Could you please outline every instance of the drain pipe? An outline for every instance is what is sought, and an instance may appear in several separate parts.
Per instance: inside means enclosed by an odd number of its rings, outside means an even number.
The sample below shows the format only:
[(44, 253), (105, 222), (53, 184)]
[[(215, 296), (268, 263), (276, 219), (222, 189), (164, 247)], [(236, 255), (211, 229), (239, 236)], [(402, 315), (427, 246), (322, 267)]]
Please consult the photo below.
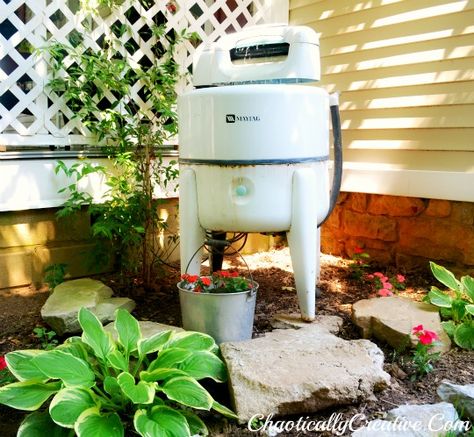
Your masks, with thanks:
[(334, 209), (335, 208), (340, 190), (342, 178), (343, 151), (342, 142), (341, 126), (339, 110), (339, 94), (337, 92), (330, 94), (329, 98), (334, 144), (334, 163), (332, 187), (330, 194), (330, 200), (328, 212), (322, 221), (318, 224), (318, 228), (326, 221)]

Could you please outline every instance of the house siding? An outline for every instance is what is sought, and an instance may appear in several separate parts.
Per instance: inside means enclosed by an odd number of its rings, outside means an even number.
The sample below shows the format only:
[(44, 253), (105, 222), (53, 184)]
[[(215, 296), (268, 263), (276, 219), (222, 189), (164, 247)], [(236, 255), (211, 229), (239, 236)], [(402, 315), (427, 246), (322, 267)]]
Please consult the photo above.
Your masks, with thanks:
[(403, 1), (307, 0), (291, 0), (290, 5), (290, 25), (307, 25), (315, 29), (320, 35), (322, 86), (331, 92), (340, 91), (344, 149), (343, 191), (473, 202), (474, 195), (474, 1), (436, 1), (424, 2)]

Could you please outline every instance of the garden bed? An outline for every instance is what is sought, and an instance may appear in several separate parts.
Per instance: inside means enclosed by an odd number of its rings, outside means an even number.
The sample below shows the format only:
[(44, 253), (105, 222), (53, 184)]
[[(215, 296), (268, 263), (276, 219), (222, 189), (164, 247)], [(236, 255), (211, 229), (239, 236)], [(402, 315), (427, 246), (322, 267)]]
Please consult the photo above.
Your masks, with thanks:
[[(350, 418), (357, 413), (363, 413), (370, 419), (383, 417), (385, 411), (406, 403), (420, 404), (438, 402), (436, 389), (443, 378), (457, 384), (473, 383), (474, 353), (454, 348), (436, 363), (434, 371), (421, 380), (411, 381), (409, 376), (410, 370), (408, 356), (397, 353), (389, 346), (378, 343), (385, 354), (385, 369), (392, 377), (392, 383), (390, 387), (377, 395), (376, 399), (354, 406), (330, 410), (310, 417), (315, 420), (328, 420), (332, 413), (342, 413), (341, 420)], [(288, 249), (282, 249), (271, 252), (252, 255), (246, 257), (254, 278), (260, 285), (257, 301), (254, 335), (259, 336), (271, 330), (271, 320), (274, 314), (298, 312), (297, 301)], [(335, 315), (343, 318), (342, 337), (348, 339), (360, 338), (360, 333), (351, 321), (351, 305), (358, 300), (375, 296), (374, 290), (368, 283), (352, 278), (350, 266), (351, 262), (340, 258), (324, 255), (322, 261), (320, 288), (322, 293), (317, 302), (318, 314)], [(0, 356), (14, 349), (35, 348), (40, 347), (40, 341), (33, 333), (34, 327), (43, 326), (39, 313), (48, 295), (46, 290), (17, 289), (0, 292), (0, 305), (2, 309), (0, 316)], [(117, 294), (133, 298), (138, 303), (134, 315), (140, 320), (147, 320), (175, 325), (180, 325), (179, 299), (176, 284), (179, 279), (179, 271), (169, 268), (165, 273), (164, 277), (157, 279), (154, 291), (145, 290), (132, 279), (113, 275), (98, 278), (110, 285)], [(406, 273), (407, 288), (399, 294), (420, 301), (430, 286), (437, 282), (427, 270), (407, 273), (391, 271), (386, 273)], [(14, 436), (24, 414), (0, 405), (0, 422), (2, 426), (2, 437)], [(210, 423), (213, 435), (234, 436), (256, 434), (234, 424)], [(243, 268), (238, 259), (230, 258), (227, 262), (233, 267)], [(320, 434), (287, 433), (288, 436), (307, 435), (326, 435)], [(369, 271), (375, 271), (377, 266), (371, 266)]]

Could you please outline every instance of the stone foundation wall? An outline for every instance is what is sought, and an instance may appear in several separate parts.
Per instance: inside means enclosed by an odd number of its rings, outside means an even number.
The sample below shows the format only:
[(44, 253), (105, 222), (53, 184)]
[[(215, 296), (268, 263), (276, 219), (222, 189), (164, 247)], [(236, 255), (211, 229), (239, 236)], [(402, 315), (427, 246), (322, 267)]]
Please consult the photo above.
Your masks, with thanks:
[[(90, 237), (90, 228), (91, 224), (89, 215), (84, 211), (73, 216), (58, 220), (55, 215), (57, 208), (49, 208), (24, 211), (0, 212), (0, 289), (33, 284), (38, 287), (43, 283), (44, 270), (49, 264), (65, 263), (70, 277), (80, 277), (111, 270), (112, 262), (107, 265), (100, 266), (94, 259), (95, 243)], [(168, 261), (176, 261), (179, 257), (179, 251), (169, 237), (177, 231), (177, 199), (167, 199), (159, 208), (159, 215), (168, 226), (157, 238), (157, 244), (169, 254)]]
[(419, 266), (426, 266), (429, 259), (445, 265), (452, 265), (474, 271), (474, 203), (358, 193), (341, 193), (334, 212), (322, 228), (322, 252), (348, 257), (352, 256), (355, 246), (363, 247), (371, 258), (383, 264), (394, 264), (402, 268), (408, 269)]

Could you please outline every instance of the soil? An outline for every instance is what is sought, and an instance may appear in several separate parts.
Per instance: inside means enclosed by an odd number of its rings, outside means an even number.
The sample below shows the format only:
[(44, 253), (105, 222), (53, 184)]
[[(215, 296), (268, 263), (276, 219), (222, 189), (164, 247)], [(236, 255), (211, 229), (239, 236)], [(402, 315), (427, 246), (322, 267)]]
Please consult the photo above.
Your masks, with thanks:
[[(399, 405), (412, 404), (437, 403), (436, 389), (443, 378), (457, 384), (469, 384), (474, 382), (474, 352), (454, 348), (435, 363), (435, 370), (419, 381), (411, 381), (410, 374), (413, 370), (410, 366), (408, 356), (396, 352), (389, 346), (374, 340), (385, 353), (385, 370), (392, 375), (392, 386), (377, 394), (375, 398), (354, 406), (339, 408), (305, 416), (312, 420), (327, 421), (334, 414), (341, 414), (338, 421), (349, 420), (357, 413), (363, 413), (368, 420), (384, 417), (385, 412)], [(298, 308), (289, 253), (287, 247), (273, 251), (245, 256), (254, 280), (260, 284), (257, 300), (254, 329), (254, 336), (261, 336), (272, 329), (270, 322), (274, 314), (298, 312)], [(360, 338), (360, 333), (351, 321), (351, 305), (358, 300), (375, 296), (375, 291), (371, 285), (359, 279), (354, 279), (350, 266), (352, 261), (324, 254), (321, 259), (321, 278), (319, 286), (321, 294), (317, 301), (318, 314), (335, 315), (343, 318), (341, 337), (348, 339)], [(36, 290), (24, 288), (0, 291), (0, 355), (16, 349), (37, 348), (41, 346), (40, 341), (33, 333), (34, 327), (45, 326), (40, 317), (40, 310), (49, 294), (47, 289)], [(132, 278), (115, 274), (97, 277), (112, 287), (117, 294), (134, 298), (137, 304), (134, 314), (139, 320), (147, 320), (174, 325), (181, 325), (178, 294), (176, 286), (180, 275), (177, 268), (167, 267), (159, 278), (153, 291), (146, 290)], [(380, 270), (389, 276), (398, 273), (405, 273), (407, 280), (407, 288), (399, 294), (420, 301), (435, 281), (427, 271), (400, 272), (370, 264), (369, 272)], [(23, 413), (0, 405), (1, 437), (14, 436), (23, 417)], [(210, 418), (211, 435), (221, 437), (256, 436), (255, 432), (231, 423), (215, 422)], [(238, 268), (243, 275), (247, 268), (236, 256), (227, 258), (224, 267)], [(279, 436), (334, 435), (329, 432), (323, 433), (287, 432)], [(298, 417), (285, 419), (298, 421)]]

